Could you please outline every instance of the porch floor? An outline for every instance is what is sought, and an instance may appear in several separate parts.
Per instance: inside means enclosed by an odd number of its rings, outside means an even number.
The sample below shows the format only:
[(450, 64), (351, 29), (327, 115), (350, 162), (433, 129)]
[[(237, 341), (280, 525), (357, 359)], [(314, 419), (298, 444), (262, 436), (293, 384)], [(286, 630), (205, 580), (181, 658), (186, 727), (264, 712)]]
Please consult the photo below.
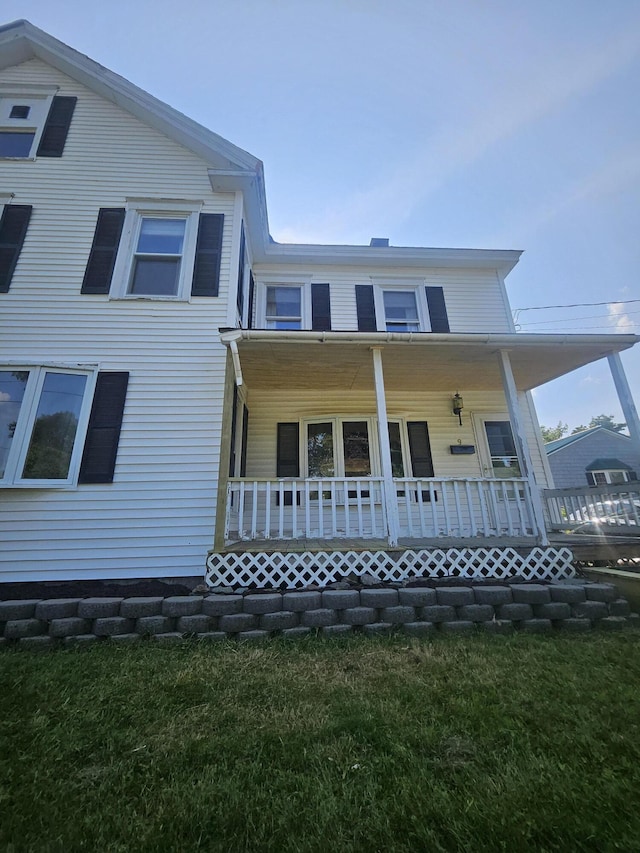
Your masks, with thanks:
[(365, 538), (307, 539), (300, 538), (293, 540), (265, 539), (243, 540), (226, 545), (219, 553), (261, 552), (294, 553), (336, 551), (391, 551), (456, 548), (532, 548), (538, 544), (532, 537), (476, 537), (470, 538), (448, 537), (439, 537), (436, 539), (400, 538), (396, 547), (390, 548), (387, 539)]

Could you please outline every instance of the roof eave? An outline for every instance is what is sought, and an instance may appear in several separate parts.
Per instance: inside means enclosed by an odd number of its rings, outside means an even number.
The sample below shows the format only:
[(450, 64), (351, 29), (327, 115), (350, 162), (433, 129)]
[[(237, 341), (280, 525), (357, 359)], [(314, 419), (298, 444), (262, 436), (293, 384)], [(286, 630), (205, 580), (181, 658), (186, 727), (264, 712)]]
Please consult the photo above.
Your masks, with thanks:
[(522, 253), (520, 250), (498, 250), (443, 248), (399, 247), (379, 247), (348, 245), (310, 244), (290, 244), (268, 243), (265, 247), (264, 255), (255, 259), (259, 263), (278, 265), (305, 264), (319, 264), (324, 265), (332, 263), (351, 266), (365, 266), (388, 267), (403, 266), (413, 268), (424, 267), (449, 268), (482, 268), (499, 270), (505, 276), (515, 267)]

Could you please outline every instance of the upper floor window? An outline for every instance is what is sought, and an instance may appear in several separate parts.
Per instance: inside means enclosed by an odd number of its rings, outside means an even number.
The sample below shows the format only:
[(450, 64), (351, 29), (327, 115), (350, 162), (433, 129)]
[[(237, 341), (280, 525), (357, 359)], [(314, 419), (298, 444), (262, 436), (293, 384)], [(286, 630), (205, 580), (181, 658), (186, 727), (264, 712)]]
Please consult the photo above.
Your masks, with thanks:
[(303, 329), (303, 312), (302, 285), (268, 285), (266, 289), (266, 328), (270, 329), (293, 330)]
[(378, 331), (397, 332), (401, 333), (430, 331), (429, 313), (426, 298), (426, 293), (423, 279), (398, 281), (376, 280), (374, 284), (374, 293), (375, 311)]
[(120, 241), (115, 265), (111, 295), (116, 298), (169, 298), (186, 299), (189, 295), (195, 256), (198, 227), (198, 214), (202, 203), (188, 202), (141, 202), (131, 202), (126, 212), (122, 237)]
[(55, 95), (55, 88), (43, 86), (19, 86), (12, 90), (0, 91), (0, 158), (19, 159), (31, 159), (37, 156), (48, 157), (61, 157), (77, 101), (75, 97)]
[(384, 316), (387, 331), (403, 332), (420, 331), (421, 329), (415, 290), (384, 289), (383, 294)]
[(288, 281), (281, 276), (276, 280), (268, 280), (259, 282), (257, 294), (256, 327), (265, 329), (282, 330), (301, 330), (330, 331), (332, 327), (331, 322), (331, 288), (330, 283), (293, 280)]
[(187, 299), (191, 296), (218, 297), (219, 290), (224, 220), (224, 214), (200, 212), (201, 202), (130, 199), (127, 208), (103, 208), (99, 210), (94, 234), (81, 289), (84, 294), (108, 294), (113, 298)]
[(139, 222), (139, 230), (132, 265), (129, 293), (137, 295), (176, 296), (178, 292), (187, 220), (183, 218), (167, 218), (142, 216)]

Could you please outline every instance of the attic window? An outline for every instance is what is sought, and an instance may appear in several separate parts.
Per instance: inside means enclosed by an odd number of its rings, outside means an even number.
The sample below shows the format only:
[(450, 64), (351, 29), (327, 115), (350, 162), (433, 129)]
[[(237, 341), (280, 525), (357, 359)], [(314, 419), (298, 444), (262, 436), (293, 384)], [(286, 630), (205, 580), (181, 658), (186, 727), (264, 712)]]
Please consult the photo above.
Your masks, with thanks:
[(38, 142), (44, 126), (54, 90), (43, 91), (31, 88), (0, 94), (0, 157), (23, 159), (34, 157)]
[(9, 119), (28, 119), (31, 107), (27, 105), (13, 105), (10, 112)]
[(25, 159), (33, 159), (37, 157), (58, 157), (62, 155), (77, 99), (69, 96), (57, 96), (57, 87), (43, 86), (18, 86), (0, 93), (0, 158)]
[(35, 131), (30, 131), (0, 130), (0, 157), (11, 158), (29, 158), (35, 136)]

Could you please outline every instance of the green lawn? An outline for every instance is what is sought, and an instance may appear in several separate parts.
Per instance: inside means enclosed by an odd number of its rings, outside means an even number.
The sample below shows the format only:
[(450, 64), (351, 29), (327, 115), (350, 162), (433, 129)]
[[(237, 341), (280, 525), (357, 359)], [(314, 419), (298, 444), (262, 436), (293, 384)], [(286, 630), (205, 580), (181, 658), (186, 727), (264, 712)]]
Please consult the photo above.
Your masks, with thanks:
[(103, 645), (48, 653), (10, 650), (0, 652), (0, 849), (8, 851), (428, 851), (640, 851), (640, 631), (631, 629), (615, 634), (450, 638), (417, 642), (400, 637), (385, 639), (274, 641), (262, 645), (198, 644), (194, 640), (175, 647)]

